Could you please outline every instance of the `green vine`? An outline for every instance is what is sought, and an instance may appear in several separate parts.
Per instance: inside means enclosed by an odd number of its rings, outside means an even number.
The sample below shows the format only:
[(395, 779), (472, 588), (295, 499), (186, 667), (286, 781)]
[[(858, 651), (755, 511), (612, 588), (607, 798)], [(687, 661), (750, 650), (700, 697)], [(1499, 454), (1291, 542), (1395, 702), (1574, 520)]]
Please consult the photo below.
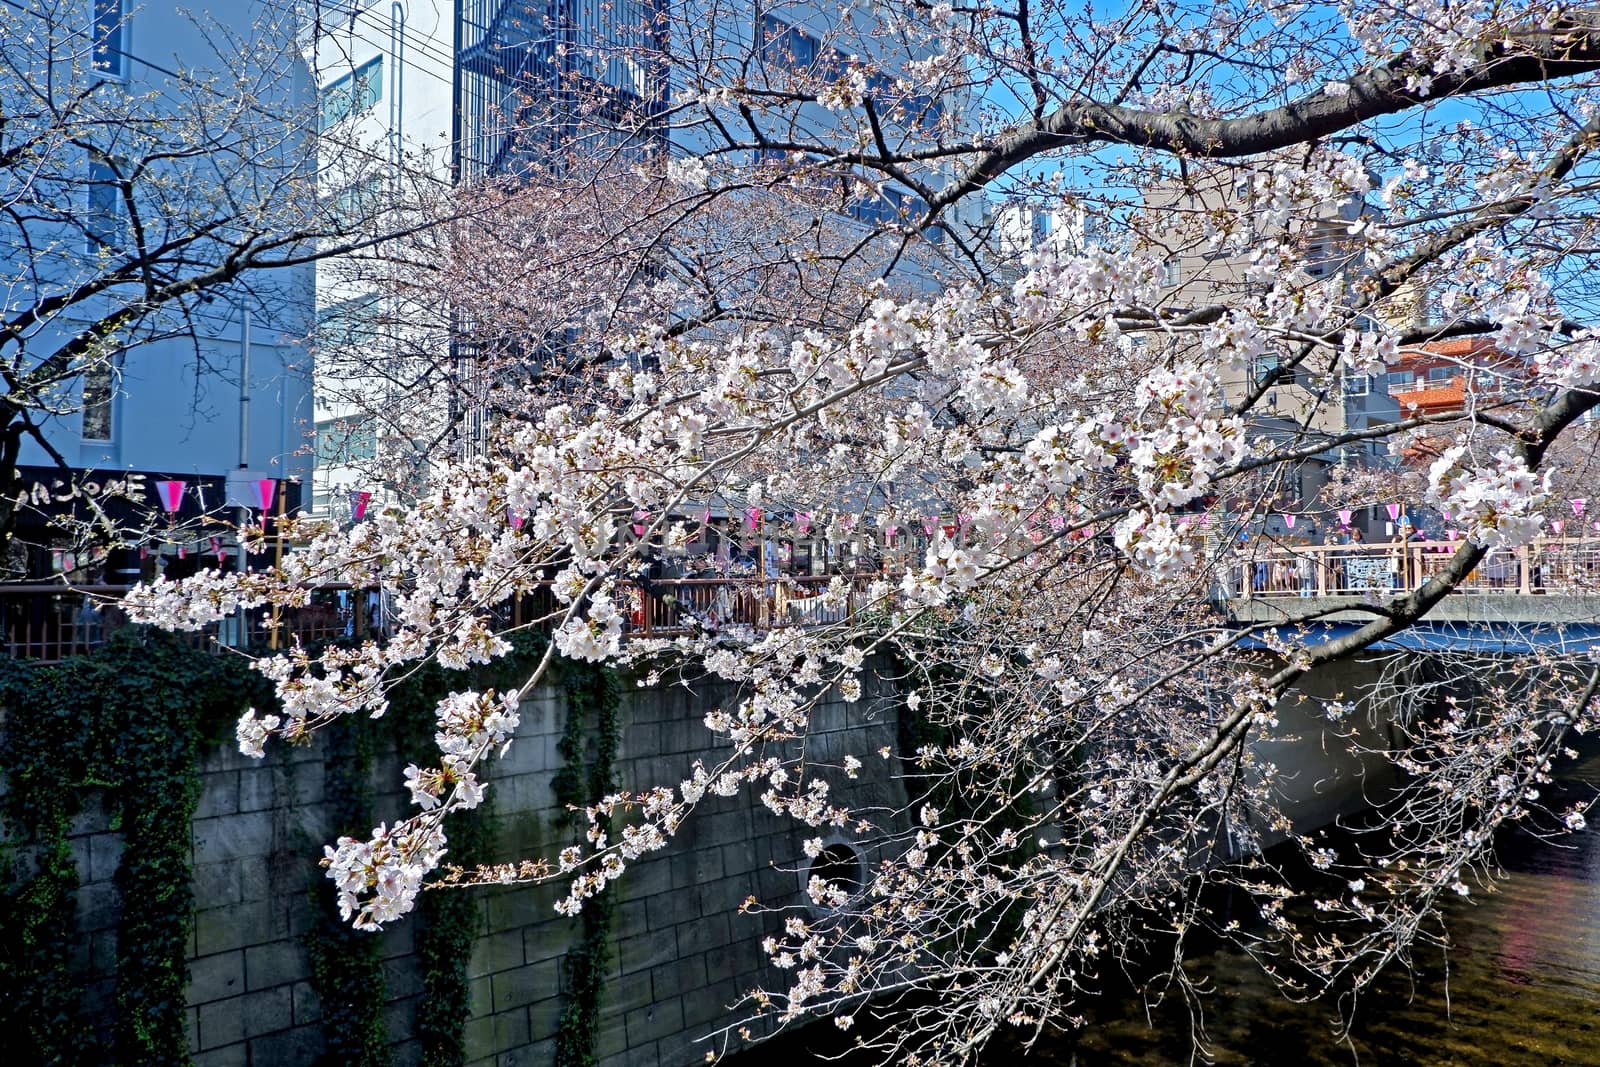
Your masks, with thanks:
[[(196, 650), (169, 634), (128, 627), (95, 653), (48, 666), (7, 661), (0, 669), (0, 702), (7, 710), (6, 730), (0, 736), (0, 763), (9, 778), (3, 809), (7, 831), (0, 895), (0, 1023), (28, 1063), (69, 1065), (113, 1061), (126, 1067), (189, 1063), (185, 1021), (186, 952), (193, 916), (190, 822), (200, 794), (199, 755), (203, 743), (217, 740), (248, 700), (268, 697), (262, 681), (239, 661)], [(72, 821), (93, 791), (103, 791), (107, 812), (125, 840), (115, 880), (121, 899), (116, 941), (113, 1050), (97, 1048), (83, 1021), (83, 985), (71, 968), (78, 875), (68, 839)]]
[[(319, 917), (302, 939), (307, 951), (312, 983), (320, 1001), (324, 1051), (319, 1063), (328, 1067), (386, 1067), (389, 1061), (383, 1011), (386, 991), (381, 952), (381, 935), (356, 930), (338, 914), (336, 889), (318, 868), (310, 890)], [(371, 781), (377, 730), (381, 724), (365, 718), (355, 718), (330, 734), (325, 760), (324, 800), (336, 828), (351, 828), (360, 834), (373, 824)]]
[[(384, 720), (353, 722), (330, 742), (326, 796), (335, 825), (360, 831), (374, 824), (370, 783), (384, 730), (401, 761), (435, 762), (436, 703), (444, 694), (466, 686), (503, 691), (520, 683), (545, 649), (545, 637), (521, 633), (512, 638), (513, 652), (494, 663), (465, 672), (446, 671), (430, 661), (390, 692), (389, 711)], [(319, 871), (313, 890), (321, 910), (320, 922), (307, 938), (313, 976), (324, 1009), (325, 1063), (376, 1067), (387, 1062), (387, 1037), (383, 1021), (384, 989), (379, 935), (354, 931), (337, 916), (332, 887)], [(424, 892), (416, 910), (416, 948), (423, 990), (418, 1003), (415, 1029), (422, 1067), (460, 1067), (466, 1062), (465, 1027), (471, 1013), (467, 965), (479, 925), (480, 899), (465, 891)], [(487, 860), (491, 813), (483, 809), (449, 822), (449, 861), (464, 867)]]
[[(574, 809), (594, 803), (615, 789), (613, 767), (620, 740), (620, 686), (613, 671), (597, 666), (572, 662), (562, 665), (569, 713), (557, 748), (563, 764), (552, 783), (557, 803)], [(605, 973), (611, 950), (610, 935), (615, 904), (612, 890), (608, 887), (586, 902), (581, 914), (583, 932), (580, 942), (568, 951), (565, 958), (568, 998), (560, 1017), (554, 1067), (594, 1067)], [(594, 759), (585, 766), (585, 750), (592, 716), (595, 721)]]

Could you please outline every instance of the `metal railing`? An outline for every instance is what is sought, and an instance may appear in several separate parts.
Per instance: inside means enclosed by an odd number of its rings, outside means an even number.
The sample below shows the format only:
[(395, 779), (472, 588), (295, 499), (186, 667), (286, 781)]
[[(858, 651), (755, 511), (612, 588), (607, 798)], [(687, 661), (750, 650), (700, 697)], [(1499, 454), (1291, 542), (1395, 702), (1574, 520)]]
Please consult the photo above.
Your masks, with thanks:
[[(1461, 541), (1415, 541), (1321, 546), (1276, 546), (1240, 558), (1227, 567), (1223, 587), (1231, 597), (1353, 596), (1414, 590), (1443, 570), (1461, 546)], [(1459, 590), (1473, 594), (1568, 595), (1600, 594), (1600, 538), (1541, 538), (1528, 545), (1513, 549), (1494, 547), (1462, 583)]]
[[(729, 577), (624, 581), (618, 584), (617, 601), (623, 612), (625, 633), (649, 638), (734, 629), (768, 630), (792, 626), (812, 626), (844, 621), (854, 615), (868, 585), (878, 574), (842, 575), (842, 590), (830, 590), (833, 576)], [(0, 584), (0, 655), (50, 663), (97, 648), (128, 621), (119, 604), (130, 585)], [(381, 609), (370, 603), (368, 592), (341, 585), (316, 589), (312, 605), (273, 612), (265, 607), (244, 613), (244, 644), (266, 646), (276, 630), (278, 645), (307, 644), (351, 636), (383, 635), (389, 627)], [(540, 585), (497, 608), (494, 619), (498, 628), (551, 628), (563, 615), (548, 585)], [(238, 620), (226, 620), (190, 636), (196, 646), (214, 649), (240, 644)], [(354, 592), (343, 609), (327, 601), (338, 592)]]

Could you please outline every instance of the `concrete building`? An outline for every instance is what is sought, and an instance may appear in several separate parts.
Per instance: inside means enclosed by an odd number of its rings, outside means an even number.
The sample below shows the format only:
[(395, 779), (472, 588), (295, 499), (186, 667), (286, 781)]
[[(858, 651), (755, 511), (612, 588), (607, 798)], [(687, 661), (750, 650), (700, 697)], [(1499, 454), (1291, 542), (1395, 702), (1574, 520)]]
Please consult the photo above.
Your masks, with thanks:
[[(318, 0), (304, 24), (302, 46), (318, 87), (322, 197), (358, 210), (426, 199), (429, 187), (448, 189), (457, 160), (455, 97), (458, 74), (452, 44), (458, 5), (452, 0)], [(370, 493), (381, 504), (387, 486), (401, 485), (422, 472), (415, 451), (399, 450), (379, 458), (379, 440), (387, 447), (400, 435), (395, 424), (380, 424), (379, 415), (426, 408), (432, 399), (407, 383), (428, 378), (403, 355), (419, 347), (400, 329), (404, 314), (387, 279), (393, 266), (383, 257), (350, 256), (319, 263), (316, 286), (315, 472), (310, 504), (312, 513), (346, 519), (364, 504), (352, 504), (351, 494)], [(394, 475), (387, 482), (376, 473), (384, 463)]]
[[(660, 122), (674, 90), (661, 55), (670, 31), (688, 38), (701, 28), (667, 23), (667, 10), (655, 0), (591, 0), (565, 5), (545, 0), (319, 0), (305, 46), (323, 98), (324, 182), (350, 198), (404, 193), (403, 182), (469, 183), (515, 179), (535, 167), (591, 166), (594, 160), (648, 161), (651, 166), (704, 153), (712, 145), (704, 128)], [(319, 269), (317, 296), (319, 346), (317, 400), (318, 461), (312, 505), (317, 513), (348, 519), (352, 493), (373, 492), (373, 503), (405, 495), (404, 480), (415, 480), (441, 448), (474, 451), (486, 440), (488, 418), (477, 403), (476, 352), (454, 322), (418, 328), (413, 314), (391, 305), (381, 278), (350, 263), (333, 262)], [(836, 11), (808, 2), (731, 14), (719, 10), (706, 24), (729, 56), (746, 56), (754, 79), (773, 89), (820, 71), (842, 75), (867, 66), (844, 42), (878, 17), (865, 10)], [(872, 226), (898, 223), (919, 211), (921, 200), (899, 185), (849, 182), (839, 188), (811, 190), (841, 256)], [(795, 135), (822, 143), (841, 134), (839, 116), (818, 102), (795, 107)], [(897, 99), (885, 122), (900, 130), (940, 119), (945, 105), (936, 99)], [(387, 419), (402, 399), (385, 400), (397, 381), (407, 383), (408, 427)], [(377, 377), (363, 350), (407, 369)], [(865, 78), (873, 92), (896, 94), (893, 81), (875, 70)], [(455, 385), (419, 398), (417, 384), (449, 376)], [(908, 281), (932, 277), (897, 247)], [(702, 14), (691, 8), (672, 12), (675, 19), (698, 19)], [(550, 340), (531, 339), (530, 350)]]
[[(1143, 227), (1137, 240), (1166, 252), (1164, 284), (1169, 307), (1198, 309), (1256, 300), (1267, 287), (1250, 269), (1258, 216), (1252, 203), (1252, 181), (1259, 170), (1244, 166), (1192, 170), (1187, 184), (1152, 185), (1145, 197), (1150, 225)], [(1252, 430), (1282, 443), (1311, 444), (1395, 420), (1397, 409), (1384, 377), (1342, 373), (1330, 356), (1314, 354), (1287, 376), (1278, 374), (1279, 356), (1267, 353), (1241, 372), (1224, 372), (1224, 399), (1231, 404), (1262, 392), (1252, 411)], [(1365, 269), (1358, 251), (1345, 235), (1351, 224), (1372, 210), (1361, 197), (1353, 195), (1327, 206), (1322, 216), (1299, 234), (1298, 282), (1305, 285), (1349, 283)], [(1298, 484), (1284, 485), (1285, 504), (1310, 505), (1324, 481), (1326, 469), (1333, 464), (1380, 465), (1391, 463), (1381, 442), (1332, 446), (1298, 468)], [(1219, 237), (1216, 221), (1222, 215), (1244, 219), (1247, 228)]]
[[(305, 266), (242, 274), (234, 283), (216, 284), (203, 278), (220, 259), (227, 239), (195, 238), (208, 223), (224, 228), (230, 215), (290, 206), (281, 194), (303, 176), (295, 123), (314, 98), (308, 70), (291, 57), (292, 23), (278, 7), (264, 2), (209, 5), (209, 13), (194, 18), (175, 0), (87, 0), (52, 27), (54, 42), (89, 68), (41, 60), (68, 89), (68, 79), (91, 86), (102, 112), (76, 115), (78, 140), (48, 161), (60, 174), (48, 179), (36, 174), (36, 212), (8, 214), (0, 224), (0, 258), (10, 308), (42, 304), (94, 281), (148, 262), (150, 275), (73, 299), (63, 313), (44, 318), (17, 350), (20, 354), (60, 352), (64, 343), (126, 307), (129, 326), (116, 332), (69, 378), (64, 392), (39, 405), (45, 445), (24, 437), (19, 458), (15, 552), (6, 563), (9, 578), (64, 574), (76, 581), (128, 581), (156, 558), (171, 559), (176, 574), (202, 558), (216, 559), (215, 544), (195, 524), (212, 515), (232, 515), (227, 503), (254, 503), (257, 478), (279, 479), (291, 508), (298, 504), (299, 486), (284, 479), (309, 479), (310, 458), (304, 453), (310, 415), (311, 369), (303, 342), (313, 302), (313, 271)], [(142, 304), (141, 287), (196, 276), (196, 289), (156, 305)], [(41, 40), (7, 41), (8, 65), (45, 55)], [(175, 508), (167, 509), (156, 486), (163, 481), (184, 483)], [(104, 524), (90, 539), (81, 524), (101, 510), (122, 530)], [(62, 12), (27, 10), (11, 19), (62, 19)], [(228, 88), (238, 78), (252, 85), (254, 95), (229, 97)], [(209, 154), (214, 143), (230, 145), (227, 159)], [(185, 130), (164, 152), (161, 138)], [(0, 115), (17, 111), (0, 95)]]

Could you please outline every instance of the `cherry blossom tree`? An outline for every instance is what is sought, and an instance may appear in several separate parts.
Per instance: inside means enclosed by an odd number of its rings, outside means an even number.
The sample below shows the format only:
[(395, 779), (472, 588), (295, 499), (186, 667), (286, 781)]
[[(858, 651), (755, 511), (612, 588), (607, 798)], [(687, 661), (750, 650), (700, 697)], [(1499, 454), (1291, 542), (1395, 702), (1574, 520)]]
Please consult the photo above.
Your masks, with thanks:
[[(556, 856), (458, 876), (456, 881), (563, 880), (569, 913), (670, 839), (706, 796), (746, 791), (805, 826), (873, 839), (887, 857), (859, 893), (814, 878), (810, 912), (791, 912), (766, 946), (790, 985), (754, 993), (751, 1006), (786, 1021), (827, 1013), (843, 1028), (875, 993), (922, 991), (876, 1046), (904, 1062), (960, 1063), (1000, 1032), (1073, 1020), (1101, 974), (1152, 940), (1204, 929), (1241, 939), (1300, 995), (1357, 989), (1425, 936), (1438, 901), (1492, 879), (1494, 831), (1516, 821), (1556, 834), (1583, 824), (1585, 807), (1544, 812), (1538, 790), (1575, 736), (1597, 723), (1595, 663), (1553, 654), (1523, 683), (1458, 671), (1459, 687), (1391, 685), (1418, 713), (1395, 719), (1393, 747), (1367, 752), (1403, 774), (1357, 845), (1333, 847), (1294, 826), (1265, 749), (1287, 705), (1309, 702), (1334, 731), (1384, 709), (1383, 693), (1320, 695), (1312, 675), (1428, 618), (1494, 546), (1527, 544), (1568, 504), (1551, 491), (1600, 395), (1600, 349), (1591, 328), (1600, 17), (1560, 3), (1132, 4), (1100, 16), (1052, 2), (994, 6), (900, 3), (839, 15), (773, 9), (754, 35), (742, 9), (690, 5), (638, 60), (668, 73), (670, 102), (634, 115), (598, 94), (586, 120), (519, 111), (531, 139), (558, 127), (571, 152), (557, 174), (500, 196), (501, 220), (436, 246), (429, 264), (512, 370), (547, 338), (590, 371), (581, 392), (520, 380), (521, 405), (502, 396), (481, 449), (434, 457), (427, 486), (351, 529), (304, 528), (304, 545), (271, 574), (203, 575), (129, 598), (141, 619), (190, 628), (333, 581), (387, 590), (398, 616), (388, 640), (262, 658), (283, 706), (240, 719), (241, 749), (301, 740), (349, 715), (382, 715), (390, 682), (427, 658), (458, 667), (507, 653), (495, 610), (537, 587), (553, 593), (550, 649), (516, 689), (448, 694), (438, 705), (438, 764), (408, 771), (415, 815), (326, 849), (346, 917), (365, 928), (402, 918), (447, 856), (447, 822), (481, 803), (484, 769), (514, 738), (520, 700), (558, 656), (737, 682), (743, 699), (706, 712), (707, 753), (676, 782), (636, 783), (590, 810), (591, 832)], [(1310, 627), (1325, 606), (1259, 626), (1207, 607), (1214, 578), (1236, 564), (1236, 533), (1299, 486), (1297, 471), (1363, 451), (1378, 465), (1418, 435), (1439, 443), (1424, 492), (1468, 529), (1450, 560), (1420, 588), (1344, 602), (1363, 622), (1339, 638)], [(667, 641), (625, 635), (621, 601), (644, 544), (682, 544), (704, 502), (716, 498), (843, 540), (927, 531), (928, 544), (899, 571), (835, 580), (828, 595), (853, 613), (826, 626), (691, 631)], [(897, 713), (921, 716), (938, 739), (902, 756), (919, 796), (904, 813), (852, 812), (829, 791), (879, 753), (819, 766), (805, 750), (810, 713), (828, 693), (861, 700), (865, 671), (892, 678)], [(1350, 419), (1351, 383), (1383, 372), (1407, 344), (1481, 335), (1531, 368), (1492, 399), (1442, 413)], [(999, 201), (1065, 219), (1055, 239), (1016, 245), (997, 234)], [(1245, 928), (1210, 910), (1208, 885), (1244, 893), (1260, 921)], [(1309, 890), (1261, 849), (1276, 836), (1314, 871)], [(599, 200), (636, 210), (583, 216)]]

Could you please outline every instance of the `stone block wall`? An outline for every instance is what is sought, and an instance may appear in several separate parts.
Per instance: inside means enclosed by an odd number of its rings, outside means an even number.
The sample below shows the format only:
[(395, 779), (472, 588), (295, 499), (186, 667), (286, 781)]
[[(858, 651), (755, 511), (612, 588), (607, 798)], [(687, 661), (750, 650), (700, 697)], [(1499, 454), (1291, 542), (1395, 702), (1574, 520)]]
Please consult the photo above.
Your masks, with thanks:
[[(333, 826), (322, 795), (327, 778), (321, 745), (272, 748), (261, 762), (224, 749), (204, 755), (202, 795), (191, 828), (196, 912), (191, 940), (187, 1016), (190, 1044), (197, 1067), (296, 1067), (313, 1064), (322, 1052), (321, 1014), (302, 937), (316, 917), (308, 887), (318, 880), (321, 845), (341, 833), (365, 833), (366, 827)], [(743, 1018), (734, 1005), (753, 985), (783, 986), (783, 976), (764, 968), (759, 943), (779, 922), (771, 916), (739, 915), (739, 904), (754, 895), (767, 905), (798, 901), (805, 876), (801, 840), (819, 833), (770, 814), (749, 791), (730, 798), (708, 797), (668, 848), (638, 863), (618, 885), (598, 1047), (602, 1067), (698, 1064), (712, 1046), (701, 1039)], [(554, 913), (562, 885), (478, 890), (480, 925), (468, 969), (471, 1009), (465, 1044), (474, 1067), (519, 1067), (551, 1063), (565, 992), (565, 954), (581, 935), (580, 922)], [(549, 855), (572, 838), (569, 816), (556, 805), (552, 788), (568, 703), (561, 689), (547, 686), (526, 699), (516, 743), (489, 772), (494, 859)], [(729, 686), (664, 686), (624, 692), (615, 778), (627, 790), (683, 780), (696, 756), (711, 761), (705, 713), (737, 699)], [(81, 935), (74, 963), (89, 980), (88, 1017), (109, 1020), (119, 896), (113, 881), (122, 842), (99, 807), (91, 804), (78, 819), (71, 839), (82, 881), (76, 900)], [(904, 791), (876, 750), (896, 744), (896, 722), (875, 698), (888, 690), (872, 684), (854, 705), (831, 699), (818, 709), (808, 751), (818, 762), (836, 764), (850, 751), (865, 762), (859, 781), (831, 772), (836, 795), (848, 803), (903, 810)], [(386, 1020), (396, 1067), (418, 1062), (419, 1048), (411, 1037), (421, 982), (409, 921), (380, 933), (387, 991)], [(380, 757), (373, 772), (382, 820), (405, 812), (395, 760)], [(872, 846), (862, 845), (863, 863), (873, 861)]]

